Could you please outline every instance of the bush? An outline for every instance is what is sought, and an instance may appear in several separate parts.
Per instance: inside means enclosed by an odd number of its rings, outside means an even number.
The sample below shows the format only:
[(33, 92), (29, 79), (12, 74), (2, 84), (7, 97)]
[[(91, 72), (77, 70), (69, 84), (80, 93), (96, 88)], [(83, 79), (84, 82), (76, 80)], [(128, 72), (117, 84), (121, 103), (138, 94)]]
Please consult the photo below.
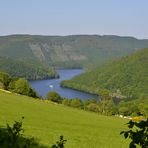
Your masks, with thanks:
[(82, 104), (83, 105), (81, 100), (79, 99), (72, 99), (70, 105), (71, 106), (77, 108), (82, 108)]
[(8, 89), (9, 90), (16, 93), (29, 96), (35, 98), (39, 98), (39, 96), (36, 92), (36, 91), (31, 88), (27, 80), (23, 78), (18, 78), (20, 79), (14, 78), (12, 78), (9, 84)]
[[(14, 126), (9, 126), (11, 125), (7, 124), (7, 128), (0, 128), (0, 147), (5, 148), (48, 148), (45, 146), (41, 145), (37, 142), (36, 141), (34, 138), (27, 138), (23, 136), (23, 133), (24, 131), (22, 127), (22, 121), (15, 121), (13, 125)], [(24, 117), (21, 118), (24, 119)]]
[(69, 99), (63, 99), (62, 102), (62, 104), (66, 106), (70, 106), (71, 100)]
[[(148, 148), (148, 119), (145, 121), (135, 122), (131, 120), (130, 122), (129, 120), (128, 126), (130, 130), (126, 131), (123, 131), (119, 134), (124, 134), (125, 139), (128, 138), (129, 138), (133, 141), (131, 141), (129, 147), (132, 148), (137, 148), (135, 147), (139, 145), (143, 148)], [(134, 128), (136, 130), (131, 130)]]
[(30, 88), (28, 95), (29, 96), (35, 98), (41, 98), (36, 92), (34, 89)]
[(52, 92), (48, 92), (46, 96), (46, 99), (57, 103), (61, 103), (62, 102), (62, 98), (61, 97), (57, 92), (51, 91)]
[(4, 89), (8, 89), (8, 86), (11, 80), (10, 76), (6, 73), (2, 72), (0, 72), (0, 86)]
[(65, 144), (67, 140), (64, 140), (63, 136), (60, 136), (60, 140), (55, 143), (57, 144), (52, 145), (52, 147), (50, 148), (64, 148), (64, 144)]
[(23, 95), (28, 95), (30, 90), (30, 86), (28, 82), (28, 81), (23, 78), (19, 78), (15, 83), (15, 92)]
[(97, 112), (98, 112), (98, 108), (97, 104), (93, 103), (90, 103), (87, 107), (88, 111)]

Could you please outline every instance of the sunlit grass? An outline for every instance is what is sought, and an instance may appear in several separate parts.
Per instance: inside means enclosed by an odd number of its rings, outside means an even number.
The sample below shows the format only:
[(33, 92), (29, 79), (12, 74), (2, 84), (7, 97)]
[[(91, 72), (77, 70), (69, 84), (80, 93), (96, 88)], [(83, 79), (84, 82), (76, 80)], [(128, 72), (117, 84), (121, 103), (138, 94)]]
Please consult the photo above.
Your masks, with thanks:
[(23, 124), (25, 131), (25, 136), (32, 136), (38, 139), (42, 144), (49, 145), (53, 144), (58, 139), (60, 135), (63, 135), (66, 140), (67, 138), (66, 148), (124, 148), (129, 147), (125, 139), (120, 135), (120, 131), (125, 130), (126, 126), (127, 120), (114, 117), (101, 116), (95, 113), (88, 112), (59, 105), (38, 100), (24, 96), (12, 94), (7, 93), (0, 91), (0, 126), (4, 126), (8, 123), (12, 124), (14, 120), (19, 120), (23, 115), (25, 118)]

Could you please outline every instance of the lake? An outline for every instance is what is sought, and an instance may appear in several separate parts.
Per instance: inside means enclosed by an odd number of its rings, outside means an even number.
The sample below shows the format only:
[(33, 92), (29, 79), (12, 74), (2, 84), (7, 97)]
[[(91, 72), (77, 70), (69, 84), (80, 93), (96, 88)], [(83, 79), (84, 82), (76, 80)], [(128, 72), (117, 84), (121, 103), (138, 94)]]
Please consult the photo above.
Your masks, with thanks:
[(97, 96), (95, 95), (93, 95), (79, 91), (67, 88), (64, 88), (60, 87), (60, 83), (61, 81), (71, 79), (71, 78), (84, 72), (84, 70), (82, 69), (60, 69), (56, 71), (58, 72), (60, 76), (61, 77), (57, 79), (53, 79), (41, 80), (29, 81), (30, 84), (39, 94), (40, 95), (44, 98), (49, 91), (55, 91), (60, 94), (60, 96), (67, 98), (71, 98), (69, 99), (75, 98), (86, 99), (97, 98)]

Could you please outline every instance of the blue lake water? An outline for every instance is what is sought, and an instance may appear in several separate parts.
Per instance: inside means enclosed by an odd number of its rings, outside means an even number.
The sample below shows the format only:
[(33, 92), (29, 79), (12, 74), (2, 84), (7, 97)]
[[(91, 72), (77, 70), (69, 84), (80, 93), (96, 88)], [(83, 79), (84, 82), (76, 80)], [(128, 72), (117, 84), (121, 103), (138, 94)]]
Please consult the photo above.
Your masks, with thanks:
[(62, 97), (69, 98), (75, 98), (86, 99), (97, 98), (97, 96), (95, 95), (93, 95), (79, 91), (67, 88), (64, 88), (60, 87), (60, 83), (61, 81), (71, 79), (71, 78), (84, 72), (84, 70), (82, 69), (59, 69), (61, 70), (57, 70), (60, 76), (60, 78), (58, 79), (53, 79), (41, 80), (29, 81), (29, 82), (32, 87), (33, 88), (43, 97), (45, 97), (48, 92), (51, 91), (55, 91), (61, 95)]

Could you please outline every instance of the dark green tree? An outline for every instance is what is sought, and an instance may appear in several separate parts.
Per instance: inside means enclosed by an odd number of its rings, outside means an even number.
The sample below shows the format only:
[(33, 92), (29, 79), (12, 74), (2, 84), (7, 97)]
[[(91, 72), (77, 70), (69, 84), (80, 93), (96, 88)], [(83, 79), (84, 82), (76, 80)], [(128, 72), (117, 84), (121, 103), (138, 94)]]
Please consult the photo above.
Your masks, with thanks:
[(23, 95), (28, 95), (30, 90), (30, 86), (28, 82), (28, 81), (23, 78), (19, 78), (15, 83), (15, 92)]
[(101, 99), (100, 104), (102, 105), (100, 105), (102, 109), (102, 113), (105, 114), (107, 111), (106, 107), (110, 99), (111, 99), (109, 95), (109, 91), (106, 89), (102, 89), (99, 91), (100, 101)]
[(0, 83), (2, 84), (0, 84), (3, 89), (8, 89), (8, 86), (11, 80), (10, 76), (6, 73), (2, 72), (0, 72)]

